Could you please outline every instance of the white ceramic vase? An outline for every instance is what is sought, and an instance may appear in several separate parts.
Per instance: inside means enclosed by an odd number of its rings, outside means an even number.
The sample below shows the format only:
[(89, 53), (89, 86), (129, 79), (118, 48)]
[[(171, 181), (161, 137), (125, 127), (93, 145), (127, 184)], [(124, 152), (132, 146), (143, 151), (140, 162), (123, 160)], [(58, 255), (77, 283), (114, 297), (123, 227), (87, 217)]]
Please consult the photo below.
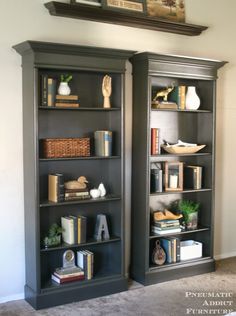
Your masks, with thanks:
[(68, 84), (68, 82), (60, 82), (60, 84), (58, 88), (58, 94), (61, 95), (70, 95), (71, 90)]
[(106, 191), (105, 187), (103, 183), (100, 183), (99, 187), (98, 188), (99, 191), (100, 189), (101, 197), (104, 197), (106, 195)]
[(186, 109), (189, 110), (197, 110), (199, 108), (200, 104), (200, 99), (197, 94), (196, 91), (196, 87), (194, 86), (189, 86), (187, 90), (186, 97)]

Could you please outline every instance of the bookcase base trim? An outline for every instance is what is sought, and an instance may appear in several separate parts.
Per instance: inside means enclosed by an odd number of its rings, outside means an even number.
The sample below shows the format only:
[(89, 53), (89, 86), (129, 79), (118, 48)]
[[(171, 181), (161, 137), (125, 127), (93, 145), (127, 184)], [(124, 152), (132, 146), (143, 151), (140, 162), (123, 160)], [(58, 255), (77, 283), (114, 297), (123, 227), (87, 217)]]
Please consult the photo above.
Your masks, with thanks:
[(73, 302), (85, 300), (112, 294), (128, 290), (128, 283), (127, 278), (119, 278), (115, 280), (109, 280), (109, 287), (106, 282), (102, 282), (99, 284), (91, 284), (91, 286), (87, 286), (83, 288), (70, 288), (66, 289), (62, 288), (61, 290), (57, 289), (53, 291), (41, 294), (38, 294), (32, 290), (29, 286), (25, 285), (25, 299), (35, 310), (56, 306)]
[(172, 269), (161, 270), (163, 269), (154, 270), (146, 273), (145, 274), (141, 279), (139, 272), (137, 275), (133, 274), (132, 277), (134, 280), (144, 285), (152, 285), (152, 284), (164, 282), (185, 277), (189, 277), (191, 276), (198, 275), (215, 271), (215, 260), (213, 259), (209, 259), (202, 261), (198, 261), (194, 264), (186, 264), (188, 263), (178, 266), (176, 266)]

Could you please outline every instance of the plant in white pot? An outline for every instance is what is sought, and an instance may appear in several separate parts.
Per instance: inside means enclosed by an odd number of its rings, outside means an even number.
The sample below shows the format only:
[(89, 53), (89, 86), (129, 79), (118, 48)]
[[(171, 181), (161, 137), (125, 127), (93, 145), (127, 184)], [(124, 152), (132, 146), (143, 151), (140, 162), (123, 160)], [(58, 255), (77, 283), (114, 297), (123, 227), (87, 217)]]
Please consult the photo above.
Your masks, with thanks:
[(72, 79), (72, 75), (66, 74), (62, 74), (60, 77), (60, 83), (58, 89), (58, 94), (61, 95), (70, 95), (71, 90), (68, 84)]

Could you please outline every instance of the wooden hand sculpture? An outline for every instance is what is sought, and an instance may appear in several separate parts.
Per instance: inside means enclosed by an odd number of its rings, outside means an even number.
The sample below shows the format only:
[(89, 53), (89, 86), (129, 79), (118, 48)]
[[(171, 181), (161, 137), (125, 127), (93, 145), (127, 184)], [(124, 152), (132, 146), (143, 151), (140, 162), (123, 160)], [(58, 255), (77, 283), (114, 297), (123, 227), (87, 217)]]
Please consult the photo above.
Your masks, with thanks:
[(105, 75), (103, 79), (102, 86), (102, 92), (104, 97), (104, 101), (103, 106), (105, 108), (110, 108), (111, 106), (110, 101), (110, 97), (112, 89), (111, 86), (111, 82), (112, 78), (110, 76), (106, 75)]

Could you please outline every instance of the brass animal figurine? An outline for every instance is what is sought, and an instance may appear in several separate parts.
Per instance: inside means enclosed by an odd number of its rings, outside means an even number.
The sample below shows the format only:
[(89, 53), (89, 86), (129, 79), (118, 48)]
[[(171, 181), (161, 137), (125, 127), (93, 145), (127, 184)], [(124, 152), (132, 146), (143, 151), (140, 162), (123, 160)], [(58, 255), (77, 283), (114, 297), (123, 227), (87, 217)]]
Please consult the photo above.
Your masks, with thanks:
[(155, 98), (154, 96), (153, 102), (159, 101), (158, 100), (158, 98), (163, 97), (163, 101), (167, 101), (168, 94), (174, 89), (174, 85), (172, 83), (171, 87), (168, 87), (157, 92)]

